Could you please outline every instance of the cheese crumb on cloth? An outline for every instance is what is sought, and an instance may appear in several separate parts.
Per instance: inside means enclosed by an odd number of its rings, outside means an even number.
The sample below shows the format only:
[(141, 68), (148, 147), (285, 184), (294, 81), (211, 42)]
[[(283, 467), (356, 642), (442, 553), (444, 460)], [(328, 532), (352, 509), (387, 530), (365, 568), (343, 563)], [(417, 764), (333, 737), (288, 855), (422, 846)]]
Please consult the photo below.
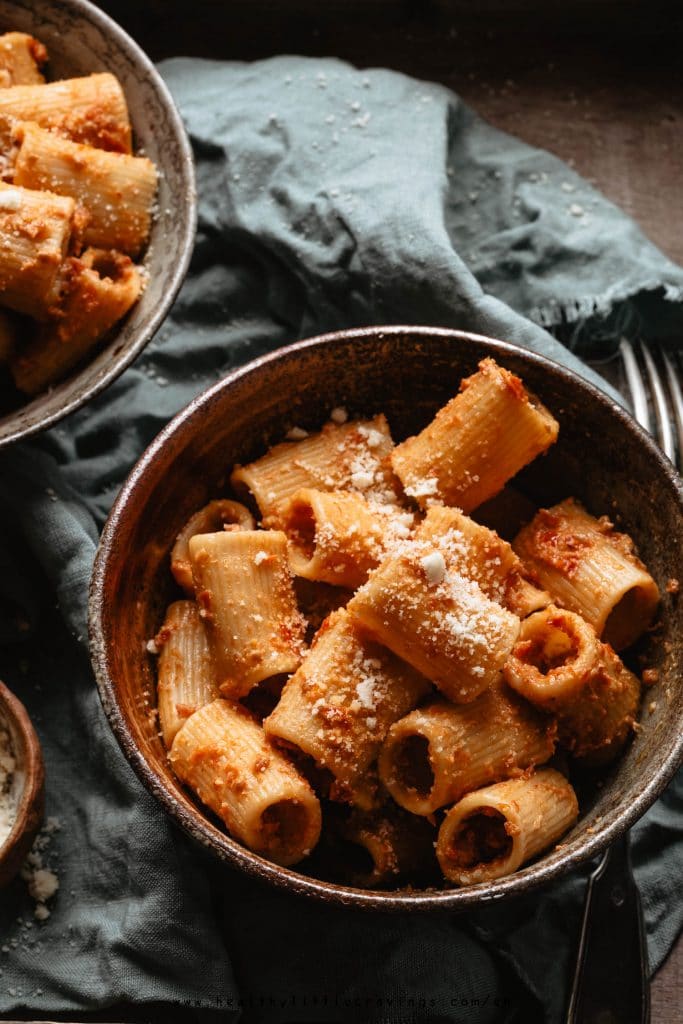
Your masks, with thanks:
[[(198, 393), (243, 362), (294, 340), (357, 323), (423, 323), (469, 329), (526, 345), (600, 381), (542, 327), (567, 320), (588, 332), (599, 314), (639, 315), (646, 336), (667, 323), (683, 338), (683, 273), (649, 243), (635, 225), (560, 161), (488, 126), (445, 89), (384, 70), (358, 71), (338, 61), (287, 57), (251, 64), (174, 60), (161, 66), (190, 132), (197, 163), (199, 219), (196, 258), (171, 315), (134, 365), (104, 393), (44, 435), (0, 453), (0, 564), (17, 568), (0, 574), (0, 598), (16, 601), (14, 581), (33, 575), (42, 613), (39, 629), (24, 642), (1, 647), (0, 668), (4, 679), (27, 705), (41, 736), (47, 764), (48, 814), (61, 820), (39, 870), (57, 871), (60, 886), (45, 904), (50, 917), (36, 921), (34, 903), (22, 878), (0, 894), (0, 1017), (24, 1010), (37, 1017), (92, 1011), (126, 1001), (221, 1011), (221, 1020), (273, 1024), (296, 1020), (395, 1024), (405, 1018), (481, 1024), (560, 1019), (573, 957), (587, 870), (559, 881), (546, 891), (458, 918), (447, 915), (375, 915), (319, 905), (269, 889), (215, 863), (173, 826), (124, 760), (101, 709), (85, 651), (87, 586), (98, 533), (129, 468), (160, 429)], [(633, 858), (644, 901), (651, 965), (660, 965), (683, 920), (675, 886), (683, 868), (683, 786), (670, 790), (634, 829)], [(339, 422), (358, 414), (345, 394), (332, 400)], [(572, 200), (590, 213), (590, 225), (570, 213), (564, 183), (573, 185)], [(369, 684), (356, 695), (363, 712), (374, 716)], [(440, 566), (433, 558), (426, 569), (439, 587)], [(357, 465), (358, 483), (370, 483), (366, 465)], [(292, 428), (305, 421), (300, 408), (291, 410)]]

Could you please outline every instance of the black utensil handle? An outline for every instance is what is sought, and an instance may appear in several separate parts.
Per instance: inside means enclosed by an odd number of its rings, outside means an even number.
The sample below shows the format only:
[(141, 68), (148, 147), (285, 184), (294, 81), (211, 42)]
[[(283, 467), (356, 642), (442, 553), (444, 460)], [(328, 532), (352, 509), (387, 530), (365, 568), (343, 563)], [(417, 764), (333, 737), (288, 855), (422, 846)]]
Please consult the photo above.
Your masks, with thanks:
[(631, 869), (628, 832), (612, 844), (591, 876), (588, 885), (574, 979), (567, 1016), (567, 1024), (648, 1024), (650, 1016), (649, 970), (641, 899)]

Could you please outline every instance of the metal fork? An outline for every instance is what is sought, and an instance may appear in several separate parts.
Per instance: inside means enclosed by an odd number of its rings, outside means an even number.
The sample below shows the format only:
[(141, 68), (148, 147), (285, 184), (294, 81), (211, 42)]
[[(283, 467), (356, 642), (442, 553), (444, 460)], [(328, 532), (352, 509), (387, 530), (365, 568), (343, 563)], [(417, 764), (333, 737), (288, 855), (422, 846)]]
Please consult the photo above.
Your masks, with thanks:
[(680, 470), (683, 464), (683, 392), (679, 378), (683, 372), (678, 355), (669, 353), (659, 346), (650, 346), (640, 343), (634, 344), (622, 337), (619, 348), (627, 384), (631, 395), (635, 418), (658, 442), (666, 455)]
[[(646, 1024), (650, 1021), (649, 970), (642, 905), (631, 867), (628, 832), (609, 847), (589, 880), (584, 910), (576, 967), (567, 1016), (567, 1024)], [(680, 380), (683, 368), (678, 356), (670, 354), (659, 346), (648, 346), (622, 337), (619, 348), (623, 383), (629, 391), (635, 418), (658, 442), (665, 454), (680, 470), (683, 466), (683, 391)]]

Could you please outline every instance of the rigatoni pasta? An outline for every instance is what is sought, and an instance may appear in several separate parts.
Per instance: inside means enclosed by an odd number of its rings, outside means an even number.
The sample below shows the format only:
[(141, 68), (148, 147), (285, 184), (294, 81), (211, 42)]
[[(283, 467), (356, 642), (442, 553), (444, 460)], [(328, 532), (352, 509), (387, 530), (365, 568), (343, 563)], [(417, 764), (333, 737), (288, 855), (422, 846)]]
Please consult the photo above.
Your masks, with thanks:
[(398, 489), (388, 458), (393, 445), (386, 417), (379, 415), (368, 421), (328, 422), (320, 432), (312, 434), (300, 431), (305, 436), (272, 447), (265, 456), (247, 465), (234, 467), (230, 482), (237, 492), (252, 495), (264, 517), (275, 513), (283, 502), (303, 487), (323, 491), (346, 491), (363, 494), (367, 498), (380, 503), (395, 502)]
[(487, 597), (475, 581), (448, 571), (443, 557), (437, 547), (424, 542), (406, 541), (401, 552), (386, 559), (350, 601), (347, 608), (378, 640), (428, 678), (450, 699), (458, 703), (469, 702), (498, 680), (503, 666), (518, 636), (520, 623), (518, 618)]
[(0, 88), (6, 88), (15, 85), (28, 85), (44, 83), (44, 79), (41, 70), (47, 59), (47, 52), (45, 48), (40, 42), (30, 35), (22, 32), (8, 32), (0, 36)]
[(61, 266), (61, 293), (59, 313), (37, 327), (34, 338), (17, 348), (9, 362), (16, 386), (27, 395), (34, 395), (55, 383), (84, 358), (98, 341), (137, 301), (143, 286), (139, 270), (127, 256), (116, 252), (88, 249), (80, 257), (67, 259)]
[(157, 169), (149, 159), (131, 154), (131, 127), (124, 94), (117, 78), (108, 72), (46, 83), (41, 72), (48, 54), (40, 42), (20, 32), (0, 36), (0, 305), (22, 315), (15, 325), (13, 344), (3, 346), (2, 361), (9, 362), (14, 386), (29, 397), (55, 384), (77, 367), (135, 304), (146, 284), (145, 272), (130, 261), (140, 257), (150, 235), (157, 184)]
[(557, 439), (558, 423), (551, 414), (517, 377), (488, 358), (480, 362), (478, 372), (461, 382), (460, 393), (438, 412), (433, 421), (418, 435), (397, 446), (391, 454), (392, 465), (406, 492), (423, 507), (433, 502), (456, 506), (465, 512), (473, 510), (497, 493), (523, 467), (548, 448)]
[(82, 77), (60, 80), (44, 84), (15, 85), (0, 90), (0, 116), (38, 124), (76, 142), (115, 152), (131, 154), (131, 129), (125, 97), (118, 79), (108, 71)]
[(288, 760), (268, 743), (261, 728), (243, 707), (218, 698), (190, 716), (175, 737), (170, 752), (170, 760), (179, 778), (189, 784), (201, 799), (248, 848), (284, 866), (295, 864), (309, 853), (318, 841), (321, 824), (320, 804), (311, 787)]
[(470, 885), (494, 880), (514, 872), (524, 863), (551, 845), (573, 825), (578, 815), (578, 803), (572, 786), (557, 770), (545, 768), (529, 776), (503, 782), (469, 793), (449, 810), (440, 827), (436, 849), (439, 862), (445, 878), (458, 885)]
[(62, 285), (61, 270), (68, 253), (73, 229), (76, 204), (72, 198), (0, 183), (0, 304), (38, 319), (46, 319), (50, 311), (57, 306)]
[(442, 555), (447, 569), (475, 581), (487, 597), (499, 603), (520, 618), (548, 605), (551, 600), (548, 593), (539, 589), (528, 579), (521, 561), (510, 545), (494, 532), (455, 509), (443, 506), (431, 506), (416, 534), (417, 539), (433, 544)]
[(134, 257), (138, 255), (146, 243), (150, 230), (152, 207), (157, 185), (156, 167), (148, 158), (107, 151), (65, 139), (35, 124), (20, 122), (13, 129), (12, 140), (18, 148), (14, 161), (13, 183), (27, 188), (45, 190), (76, 199), (87, 210), (88, 218), (83, 237), (85, 245), (117, 250)]
[(189, 542), (194, 535), (239, 529), (251, 531), (255, 529), (254, 518), (244, 505), (228, 499), (219, 499), (211, 502), (192, 516), (178, 535), (171, 554), (171, 570), (178, 584), (190, 595), (194, 595), (195, 589), (189, 550)]
[(416, 705), (431, 689), (429, 682), (385, 648), (373, 641), (345, 609), (331, 614), (315, 638), (311, 649), (301, 665), (286, 684), (278, 704), (264, 724), (265, 731), (274, 741), (283, 741), (311, 757), (319, 767), (328, 771), (333, 779), (332, 798), (367, 807), (373, 803), (373, 795), (363, 784), (391, 724)]
[[(255, 501), (263, 518), (258, 528), (246, 507), (224, 497), (191, 516), (174, 544), (171, 563), (174, 578), (190, 599), (170, 605), (167, 625), (182, 612), (208, 643), (207, 694), (222, 696), (187, 716), (178, 658), (167, 667), (173, 640), (160, 645), (159, 706), (165, 740), (178, 775), (245, 845), (281, 863), (292, 863), (313, 849), (322, 800), (324, 838), (309, 869), (319, 876), (373, 889), (433, 883), (435, 829), (437, 860), (446, 883), (462, 885), (499, 879), (553, 845), (576, 821), (579, 805), (570, 781), (548, 764), (596, 768), (616, 756), (634, 732), (642, 684), (603, 638), (639, 635), (623, 622), (651, 620), (659, 591), (629, 542), (570, 500), (542, 514), (523, 497), (504, 501), (502, 524), (510, 538), (520, 520), (532, 521), (513, 544), (448, 502), (457, 494), (473, 505), (554, 440), (558, 424), (515, 376), (486, 359), (458, 396), (419, 437), (394, 449), (386, 419), (352, 420), (339, 408), (318, 434), (292, 428), (286, 441), (230, 475), (233, 487)], [(248, 733), (268, 764), (271, 753), (299, 780), (299, 797), (272, 797), (279, 809), (263, 817), (256, 759), (251, 766), (240, 745)], [(539, 527), (550, 513), (559, 538), (564, 560), (551, 573), (539, 571)], [(497, 442), (497, 415), (515, 442), (502, 441), (502, 465), (490, 460), (490, 445)], [(419, 492), (410, 482), (415, 465), (434, 473), (437, 486)], [(586, 604), (582, 614), (558, 606), (558, 595), (578, 589)], [(392, 452), (397, 470), (420, 509), (412, 512), (390, 467)], [(625, 593), (631, 595), (621, 616), (603, 595)], [(589, 608), (589, 579), (603, 579), (596, 608)], [(591, 615), (604, 618), (602, 641), (590, 622)], [(271, 828), (275, 846), (263, 846)]]
[(254, 686), (273, 676), (291, 674), (301, 661), (305, 623), (296, 606), (287, 557), (286, 535), (278, 531), (238, 531), (195, 535), (189, 540), (189, 552), (200, 613), (206, 625), (216, 667), (218, 686), (223, 695), (235, 699), (247, 695)]
[(657, 584), (635, 553), (632, 542), (626, 534), (616, 532), (607, 516), (596, 520), (577, 500), (570, 498), (549, 509), (539, 511), (533, 521), (519, 533), (514, 543), (515, 550), (536, 575), (540, 582), (552, 595), (556, 604), (581, 614), (595, 629), (597, 634), (617, 650), (622, 650), (637, 640), (652, 622), (659, 600)]
[(178, 731), (190, 715), (219, 696), (216, 684), (213, 662), (204, 625), (195, 601), (176, 601), (169, 606), (163, 625), (153, 642), (153, 649), (159, 653), (157, 690), (159, 722), (166, 747), (170, 748)]
[(442, 699), (431, 702), (400, 719), (390, 728), (379, 757), (380, 779), (397, 804), (414, 814), (429, 815), (444, 805), (455, 802), (470, 790), (507, 778), (550, 759), (554, 752), (556, 728), (554, 721), (538, 712), (504, 685), (491, 686), (471, 704), (457, 705)]
[(370, 571), (379, 565), (387, 551), (398, 541), (409, 537), (415, 521), (412, 514), (392, 505), (372, 504), (359, 493), (332, 491), (327, 492), (304, 488), (297, 491), (279, 507), (278, 512), (263, 522), (268, 526), (280, 526), (288, 537), (290, 563), (295, 574), (306, 579), (354, 589), (366, 581)]
[(610, 646), (600, 642), (592, 627), (577, 614), (551, 606), (531, 616), (522, 624), (520, 638), (503, 670), (508, 684), (532, 704), (554, 714), (557, 718), (560, 741), (577, 759), (602, 764), (616, 756), (633, 728), (640, 699), (640, 680), (626, 668)]

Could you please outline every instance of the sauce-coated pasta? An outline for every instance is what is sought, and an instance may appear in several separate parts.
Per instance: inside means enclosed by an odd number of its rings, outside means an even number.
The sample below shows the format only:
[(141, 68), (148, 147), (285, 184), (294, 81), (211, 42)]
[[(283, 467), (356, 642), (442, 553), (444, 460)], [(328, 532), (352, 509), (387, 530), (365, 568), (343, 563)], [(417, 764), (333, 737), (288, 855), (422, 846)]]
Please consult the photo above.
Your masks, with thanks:
[[(371, 889), (438, 882), (463, 885), (500, 878), (549, 848), (578, 820), (578, 802), (569, 778), (574, 766), (603, 764), (619, 754), (635, 728), (641, 683), (606, 640), (614, 634), (622, 645), (640, 635), (654, 615), (659, 590), (628, 539), (569, 499), (547, 512), (529, 506), (528, 523), (512, 544), (468, 515), (503, 488), (517, 470), (556, 439), (558, 423), (517, 377), (487, 358), (455, 398), (415, 437), (394, 448), (386, 418), (334, 421), (313, 435), (301, 429), (252, 463), (233, 469), (232, 483), (254, 512), (226, 497), (195, 513), (180, 533), (172, 555), (173, 574), (189, 599), (172, 604), (167, 622), (192, 619), (192, 641), (170, 659), (160, 632), (159, 698), (164, 734), (175, 770), (242, 844), (282, 864), (305, 860), (308, 872)], [(503, 413), (520, 445), (506, 444), (502, 466), (492, 457)], [(272, 798), (279, 809), (269, 821), (260, 775), (271, 770), (276, 763)], [(589, 581), (600, 577), (599, 608), (590, 608)], [(471, 419), (460, 416), (478, 394), (483, 396)], [(202, 678), (182, 684), (183, 665)]]

